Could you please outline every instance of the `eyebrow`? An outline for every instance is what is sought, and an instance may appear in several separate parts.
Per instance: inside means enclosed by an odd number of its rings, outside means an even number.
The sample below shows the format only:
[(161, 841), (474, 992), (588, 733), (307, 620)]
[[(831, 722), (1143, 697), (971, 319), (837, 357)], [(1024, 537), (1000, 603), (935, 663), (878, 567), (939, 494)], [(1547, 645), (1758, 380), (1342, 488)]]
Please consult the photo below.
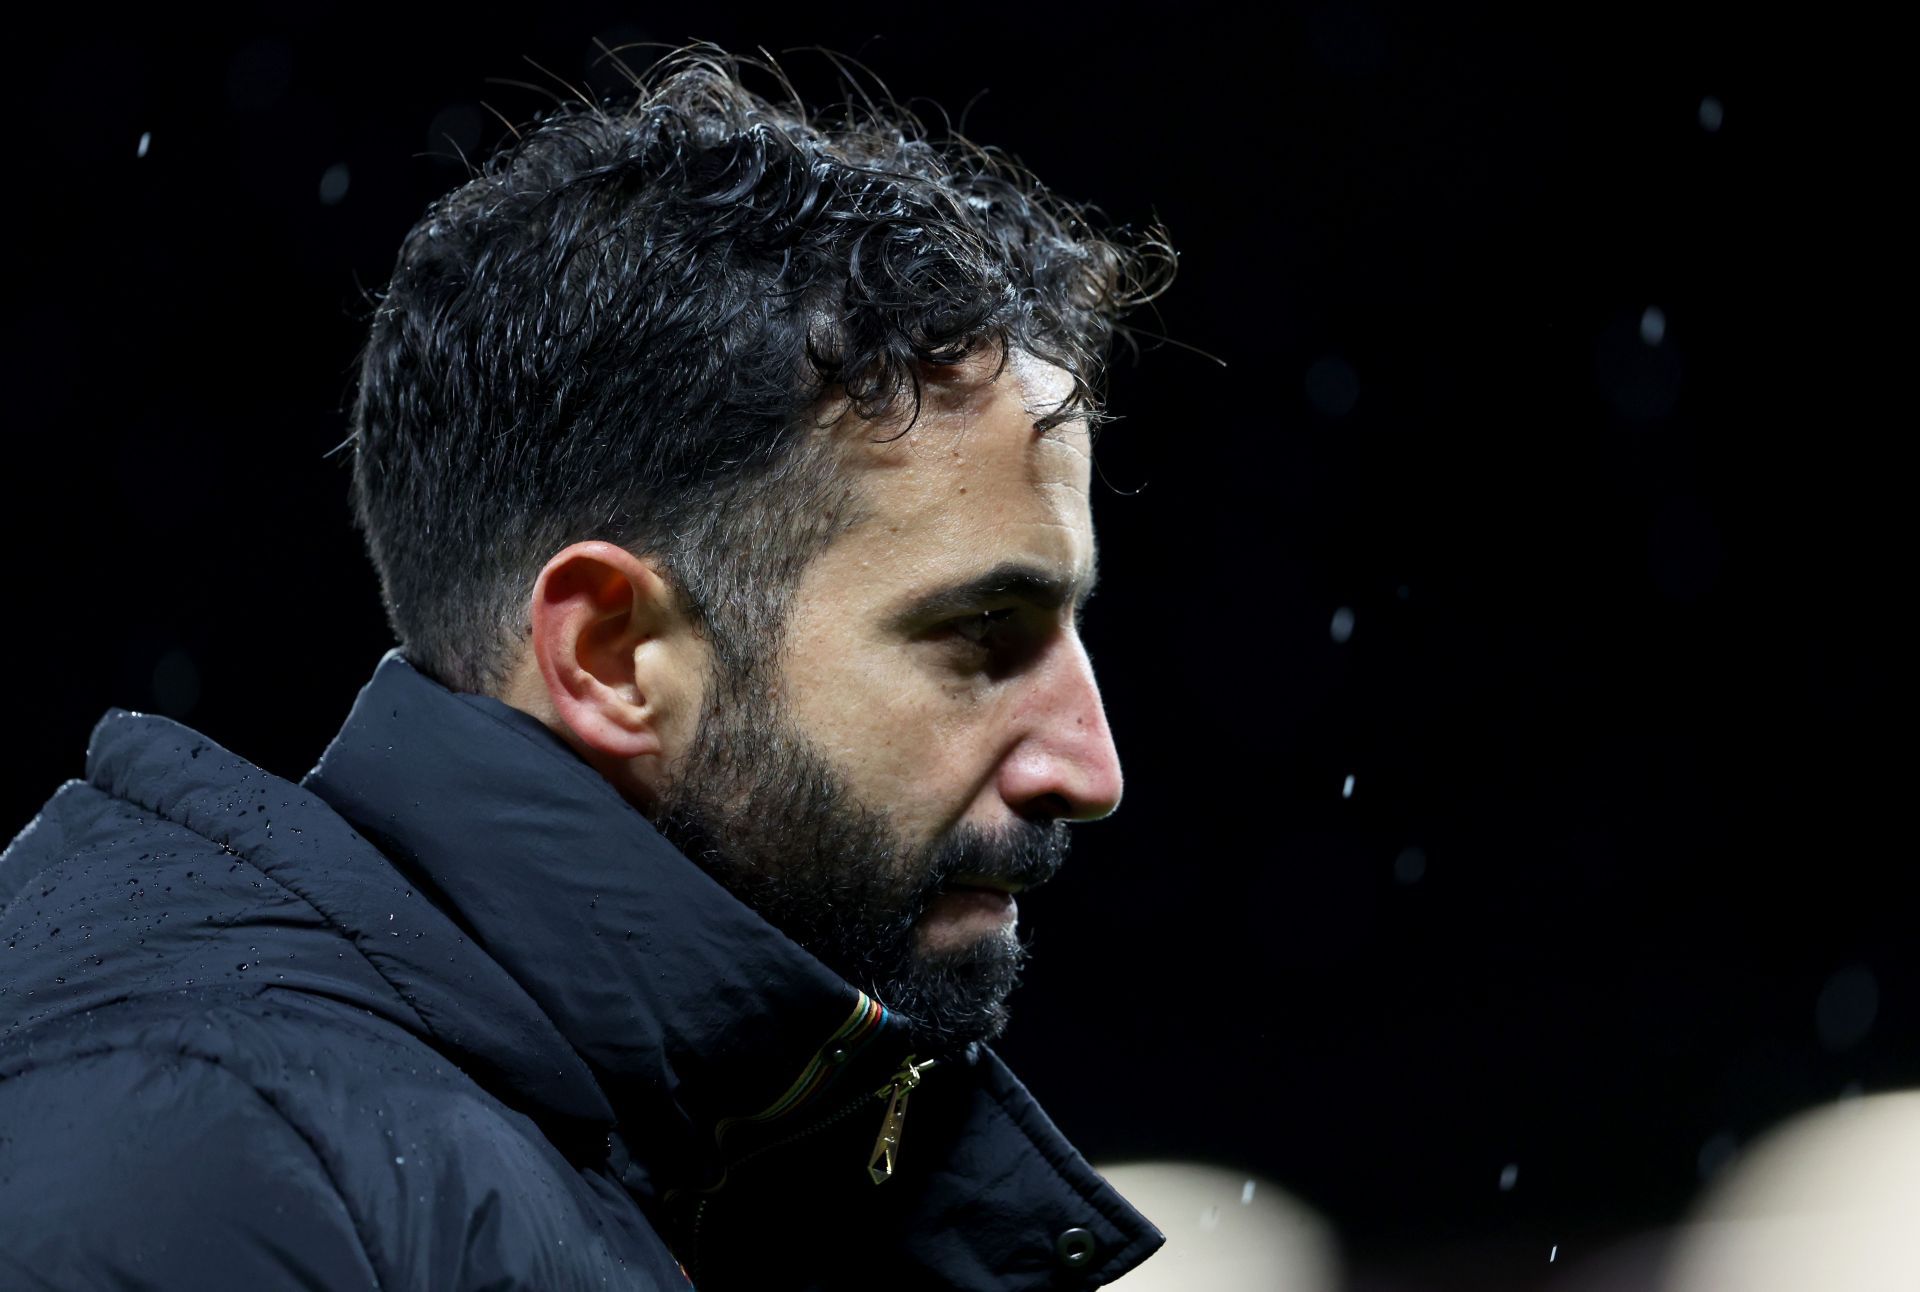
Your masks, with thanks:
[(1006, 600), (1022, 601), (1044, 610), (1058, 610), (1071, 604), (1077, 614), (1093, 594), (1098, 575), (1097, 558), (1083, 581), (1043, 566), (1016, 561), (1004, 562), (978, 575), (932, 589), (913, 598), (894, 618), (902, 627), (971, 612), (985, 603)]

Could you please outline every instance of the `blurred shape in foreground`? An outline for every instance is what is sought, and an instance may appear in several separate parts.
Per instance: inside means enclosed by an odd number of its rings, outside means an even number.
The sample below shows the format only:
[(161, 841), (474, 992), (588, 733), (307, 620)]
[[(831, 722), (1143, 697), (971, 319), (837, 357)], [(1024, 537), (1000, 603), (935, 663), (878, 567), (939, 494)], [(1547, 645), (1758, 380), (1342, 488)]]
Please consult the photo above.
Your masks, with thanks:
[(1189, 1162), (1144, 1161), (1101, 1167), (1099, 1172), (1167, 1235), (1167, 1245), (1151, 1259), (1115, 1283), (1132, 1292), (1335, 1292), (1341, 1279), (1338, 1249), (1331, 1228), (1318, 1214), (1265, 1179), (1238, 1170)]
[(1910, 1292), (1920, 1284), (1920, 1092), (1857, 1098), (1799, 1115), (1768, 1134), (1723, 1173), (1684, 1232), (1673, 1261), (1665, 1292)]

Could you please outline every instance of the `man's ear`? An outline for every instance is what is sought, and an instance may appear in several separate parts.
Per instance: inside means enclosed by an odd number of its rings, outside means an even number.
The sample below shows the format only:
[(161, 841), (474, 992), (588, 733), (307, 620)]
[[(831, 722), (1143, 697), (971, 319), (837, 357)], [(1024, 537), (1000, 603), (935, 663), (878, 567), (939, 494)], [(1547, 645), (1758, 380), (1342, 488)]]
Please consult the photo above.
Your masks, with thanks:
[[(643, 786), (654, 780), (659, 765), (677, 756), (692, 733), (700, 705), (704, 674), (701, 645), (673, 590), (656, 564), (605, 540), (576, 543), (553, 555), (538, 576), (530, 604), (531, 650), (545, 694), (542, 717), (604, 772), (624, 781), (634, 776)], [(630, 765), (643, 759), (653, 770)]]

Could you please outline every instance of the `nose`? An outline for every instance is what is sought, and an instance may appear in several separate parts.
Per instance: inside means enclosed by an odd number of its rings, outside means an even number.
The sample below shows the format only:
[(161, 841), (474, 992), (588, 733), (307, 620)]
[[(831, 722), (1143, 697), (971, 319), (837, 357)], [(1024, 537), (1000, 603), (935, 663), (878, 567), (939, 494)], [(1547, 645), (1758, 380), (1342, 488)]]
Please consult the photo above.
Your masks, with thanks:
[(1027, 819), (1086, 821), (1102, 818), (1116, 810), (1123, 793), (1122, 771), (1090, 660), (1078, 636), (1070, 632), (1055, 640), (1020, 707), (1020, 737), (1000, 767), (999, 788), (1002, 800)]

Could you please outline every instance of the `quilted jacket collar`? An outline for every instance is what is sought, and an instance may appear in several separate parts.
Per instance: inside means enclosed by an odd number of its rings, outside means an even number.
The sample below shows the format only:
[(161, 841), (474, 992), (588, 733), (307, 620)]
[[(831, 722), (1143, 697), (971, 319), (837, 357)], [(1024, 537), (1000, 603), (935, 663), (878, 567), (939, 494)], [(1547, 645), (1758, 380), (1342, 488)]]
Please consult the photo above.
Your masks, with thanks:
[[(520, 987), (590, 1071), (613, 1110), (630, 1188), (644, 1196), (713, 1188), (744, 1146), (770, 1143), (884, 1082), (907, 1055), (903, 1025), (744, 905), (666, 841), (612, 786), (534, 718), (488, 697), (453, 692), (413, 668), (396, 650), (383, 659), (340, 732), (303, 784), (359, 829)], [(920, 1265), (951, 1286), (1008, 1286), (1006, 1275), (1066, 1258), (1058, 1274), (1103, 1282), (1146, 1257), (1162, 1241), (1157, 1232), (1096, 1175), (989, 1050), (976, 1047), (944, 1065), (938, 1079), (947, 1144), (931, 1129), (902, 1153), (947, 1158), (936, 1172), (918, 1171), (886, 1197), (896, 1215), (902, 1259)], [(1087, 1236), (1060, 1246), (1059, 1235), (1076, 1228)]]

